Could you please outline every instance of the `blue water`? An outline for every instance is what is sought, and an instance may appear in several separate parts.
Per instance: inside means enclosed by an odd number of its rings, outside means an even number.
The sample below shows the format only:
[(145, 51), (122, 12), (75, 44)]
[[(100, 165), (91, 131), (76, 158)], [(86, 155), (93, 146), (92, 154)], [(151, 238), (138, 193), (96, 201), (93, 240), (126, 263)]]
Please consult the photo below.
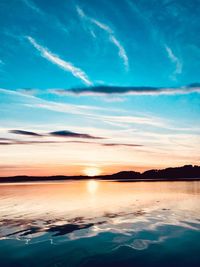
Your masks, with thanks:
[(200, 182), (159, 182), (135, 183), (97, 182), (86, 181), (84, 182), (52, 183), (20, 185), (0, 185), (0, 267), (18, 267), (32, 266), (36, 267), (87, 266), (194, 266), (200, 267)]

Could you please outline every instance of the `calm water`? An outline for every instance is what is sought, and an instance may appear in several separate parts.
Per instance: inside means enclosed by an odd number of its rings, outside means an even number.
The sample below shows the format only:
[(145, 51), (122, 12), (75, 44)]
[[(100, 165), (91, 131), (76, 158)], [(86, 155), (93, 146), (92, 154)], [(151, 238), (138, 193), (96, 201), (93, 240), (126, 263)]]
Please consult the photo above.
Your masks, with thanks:
[(128, 183), (97, 181), (82, 181), (78, 182), (46, 183), (9, 185), (8, 184), (0, 185), (0, 267), (27, 267), (96, 266), (171, 266), (200, 266), (200, 182), (148, 182)]

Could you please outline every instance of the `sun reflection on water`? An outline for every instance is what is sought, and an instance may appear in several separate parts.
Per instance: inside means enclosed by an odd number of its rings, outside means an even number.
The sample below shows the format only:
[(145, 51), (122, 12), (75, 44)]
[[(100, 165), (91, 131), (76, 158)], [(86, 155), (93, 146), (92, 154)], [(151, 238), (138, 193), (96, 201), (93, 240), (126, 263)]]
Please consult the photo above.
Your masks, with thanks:
[(90, 194), (95, 194), (97, 192), (99, 185), (98, 181), (93, 180), (89, 180), (87, 183), (87, 189)]

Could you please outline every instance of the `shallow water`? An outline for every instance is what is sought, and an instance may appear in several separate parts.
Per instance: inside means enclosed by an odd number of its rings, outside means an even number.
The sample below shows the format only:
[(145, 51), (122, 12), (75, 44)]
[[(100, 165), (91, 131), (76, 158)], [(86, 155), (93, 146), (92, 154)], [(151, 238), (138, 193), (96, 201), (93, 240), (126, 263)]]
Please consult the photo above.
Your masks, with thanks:
[(36, 267), (89, 266), (200, 266), (200, 182), (118, 182), (96, 181), (83, 181), (52, 183), (4, 184), (0, 185), (0, 267), (32, 266)]

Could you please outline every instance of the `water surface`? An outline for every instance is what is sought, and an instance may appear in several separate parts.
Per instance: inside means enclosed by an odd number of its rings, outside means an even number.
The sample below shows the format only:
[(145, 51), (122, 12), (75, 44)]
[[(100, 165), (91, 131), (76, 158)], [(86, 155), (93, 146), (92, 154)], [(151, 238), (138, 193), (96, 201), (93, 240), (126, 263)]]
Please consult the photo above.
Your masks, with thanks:
[(0, 267), (35, 266), (39, 267), (84, 266), (200, 266), (200, 182), (128, 182), (124, 183), (120, 182), (96, 181), (84, 181), (47, 183), (4, 184), (0, 185)]

